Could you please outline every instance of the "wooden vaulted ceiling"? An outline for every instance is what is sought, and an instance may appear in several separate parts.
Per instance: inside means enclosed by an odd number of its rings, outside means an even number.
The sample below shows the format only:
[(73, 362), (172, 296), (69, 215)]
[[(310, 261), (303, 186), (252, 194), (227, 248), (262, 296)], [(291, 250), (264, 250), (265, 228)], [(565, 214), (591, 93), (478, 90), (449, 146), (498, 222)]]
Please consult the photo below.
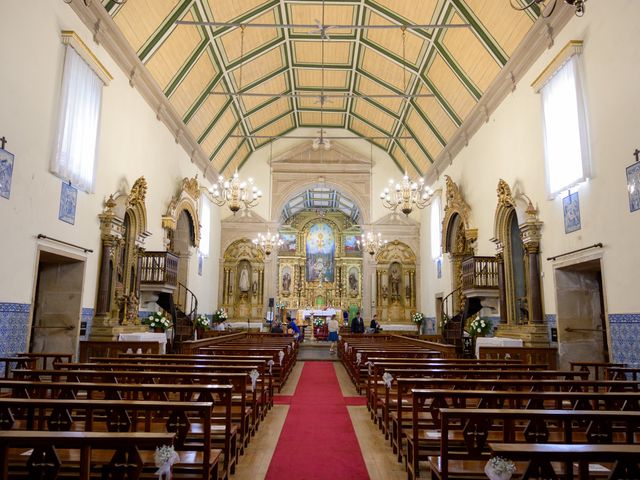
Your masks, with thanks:
[[(401, 29), (330, 30), (324, 49), (324, 84), (326, 92), (363, 94), (432, 94), (432, 97), (399, 98), (335, 98), (323, 105), (322, 127), (343, 128), (361, 136), (411, 137), (397, 140), (377, 139), (372, 141), (390, 154), (402, 170), (423, 175), (488, 88), (536, 20), (536, 11), (517, 12), (509, 7), (509, 0), (333, 0), (325, 2), (325, 24), (358, 24), (363, 25), (457, 23), (471, 24), (468, 29), (406, 30), (404, 42)], [(123, 6), (104, 0), (104, 6), (218, 171), (227, 174), (240, 167), (250, 154), (269, 140), (254, 138), (229, 138), (233, 134), (279, 136), (300, 127), (321, 128), (320, 98), (217, 96), (209, 92), (299, 93), (320, 92), (322, 83), (322, 39), (316, 30), (246, 27), (243, 40), (240, 28), (179, 25), (176, 20), (281, 24), (312, 24), (322, 17), (322, 1), (312, 0), (128, 0)]]

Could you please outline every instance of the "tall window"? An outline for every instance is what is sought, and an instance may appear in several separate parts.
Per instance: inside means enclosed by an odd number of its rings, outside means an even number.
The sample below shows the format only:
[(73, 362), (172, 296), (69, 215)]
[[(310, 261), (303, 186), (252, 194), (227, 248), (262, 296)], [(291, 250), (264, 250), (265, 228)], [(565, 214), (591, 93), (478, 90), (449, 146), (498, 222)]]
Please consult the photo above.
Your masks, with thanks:
[(66, 47), (56, 143), (51, 165), (52, 172), (82, 190), (93, 193), (97, 155), (103, 80), (70, 43)]
[(211, 209), (209, 200), (203, 195), (201, 197), (201, 209), (199, 217), (201, 224), (200, 233), (201, 235), (199, 248), (201, 253), (204, 257), (208, 257), (210, 253), (210, 239), (211, 217)]
[(441, 255), (442, 246), (441, 244), (442, 234), (441, 203), (439, 195), (435, 195), (431, 203), (431, 217), (430, 222), (431, 244), (431, 255), (433, 260), (437, 260)]
[(587, 179), (590, 175), (590, 158), (588, 132), (584, 99), (580, 75), (580, 56), (576, 54), (577, 51), (571, 43), (562, 64), (558, 67), (555, 63), (556, 71), (545, 79), (540, 91), (542, 100), (546, 172), (549, 194), (553, 197)]

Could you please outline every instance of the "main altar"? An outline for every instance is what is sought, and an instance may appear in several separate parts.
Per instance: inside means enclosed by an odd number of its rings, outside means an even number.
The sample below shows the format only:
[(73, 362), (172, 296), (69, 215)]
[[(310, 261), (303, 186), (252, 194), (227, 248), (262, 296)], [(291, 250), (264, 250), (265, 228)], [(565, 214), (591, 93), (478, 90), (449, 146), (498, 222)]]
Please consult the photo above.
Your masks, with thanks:
[(280, 233), (283, 243), (278, 251), (278, 277), (277, 302), (289, 311), (297, 309), (297, 318), (301, 320), (307, 317), (329, 317), (334, 314), (341, 315), (341, 310), (354, 310), (362, 306), (362, 294), (363, 260), (359, 241), (361, 233), (360, 227), (352, 222), (343, 212), (303, 212), (293, 217), (281, 228)]

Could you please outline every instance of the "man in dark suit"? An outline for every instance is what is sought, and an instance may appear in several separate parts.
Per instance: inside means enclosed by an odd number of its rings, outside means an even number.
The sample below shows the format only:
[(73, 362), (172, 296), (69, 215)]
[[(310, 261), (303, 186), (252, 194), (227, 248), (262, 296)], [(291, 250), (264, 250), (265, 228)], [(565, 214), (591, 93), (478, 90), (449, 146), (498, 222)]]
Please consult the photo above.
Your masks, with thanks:
[(365, 329), (363, 317), (362, 319), (361, 315), (359, 310), (356, 316), (352, 321), (351, 326), (351, 332), (354, 333), (364, 333)]

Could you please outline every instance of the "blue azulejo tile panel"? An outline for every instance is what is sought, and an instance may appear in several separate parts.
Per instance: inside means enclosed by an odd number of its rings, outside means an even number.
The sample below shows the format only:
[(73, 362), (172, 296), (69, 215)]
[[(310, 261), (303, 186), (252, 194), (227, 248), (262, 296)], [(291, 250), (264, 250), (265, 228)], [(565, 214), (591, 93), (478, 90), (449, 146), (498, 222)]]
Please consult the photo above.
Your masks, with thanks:
[(548, 330), (548, 334), (549, 342), (554, 345), (558, 342), (553, 341), (552, 338), (552, 328), (557, 328), (557, 319), (556, 314), (546, 314), (545, 317), (545, 323), (547, 324)]
[[(28, 328), (30, 309), (30, 304), (14, 303), (0, 303), (0, 356), (7, 356), (26, 351), (27, 347)], [(0, 365), (0, 372), (3, 374), (4, 367)]]
[(636, 367), (640, 367), (640, 313), (632, 313), (628, 314), (608, 314), (612, 347), (612, 361), (615, 362), (625, 363), (630, 366)]
[(81, 329), (81, 334), (84, 331), (84, 335), (81, 336), (81, 339), (86, 339), (90, 337), (91, 331), (94, 315), (94, 308), (82, 308), (81, 322), (83, 322), (84, 329)]

